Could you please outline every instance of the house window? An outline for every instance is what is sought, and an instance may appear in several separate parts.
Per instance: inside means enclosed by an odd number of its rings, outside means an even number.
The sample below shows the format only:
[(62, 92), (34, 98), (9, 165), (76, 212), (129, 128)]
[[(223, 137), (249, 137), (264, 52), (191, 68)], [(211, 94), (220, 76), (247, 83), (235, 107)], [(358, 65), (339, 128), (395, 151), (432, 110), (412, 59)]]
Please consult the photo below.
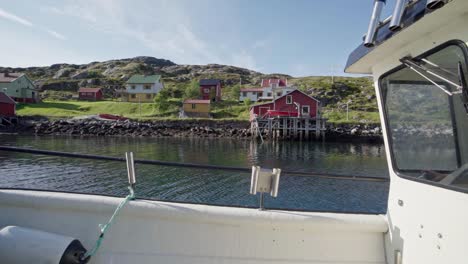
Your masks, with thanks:
[(247, 97), (247, 92), (244, 92), (242, 93), (243, 97)]
[(146, 99), (151, 99), (152, 97), (152, 95), (150, 94), (146, 94)]
[(301, 107), (302, 116), (303, 115), (309, 115), (310, 111), (310, 107), (309, 105), (305, 105)]
[(273, 94), (269, 92), (267, 95), (267, 97), (271, 97), (272, 95)]
[(151, 85), (144, 85), (144, 89), (146, 90), (150, 90), (151, 89)]
[(196, 104), (191, 104), (191, 109), (196, 109)]
[(131, 85), (131, 89), (134, 90), (136, 89), (136, 86), (135, 85)]
[(290, 95), (286, 96), (286, 104), (292, 104), (293, 100), (292, 101), (292, 97), (293, 96)]
[(136, 95), (135, 94), (131, 94), (131, 98), (134, 99), (136, 98)]
[(275, 95), (280, 96), (283, 94), (281, 92), (276, 92), (278, 93)]

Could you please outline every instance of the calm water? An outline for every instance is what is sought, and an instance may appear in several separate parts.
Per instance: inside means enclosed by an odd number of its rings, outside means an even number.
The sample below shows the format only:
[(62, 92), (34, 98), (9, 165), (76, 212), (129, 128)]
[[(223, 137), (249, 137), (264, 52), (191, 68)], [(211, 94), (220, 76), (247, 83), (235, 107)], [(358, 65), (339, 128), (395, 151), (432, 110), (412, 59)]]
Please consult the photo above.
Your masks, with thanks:
[[(125, 151), (134, 151), (136, 159), (147, 159), (220, 165), (249, 167), (254, 164), (269, 168), (277, 167), (287, 170), (293, 170), (353, 175), (388, 177), (384, 149), (382, 145), (320, 142), (287, 142), (258, 144), (250, 141), (238, 141), (223, 139), (168, 139), (81, 137), (47, 136), (41, 137), (0, 135), (0, 145), (27, 147), (42, 149), (123, 157)], [(123, 196), (128, 193), (125, 163), (54, 157), (0, 151), (0, 187), (28, 188), (93, 193)], [(257, 207), (258, 198), (249, 194), (250, 174), (240, 173), (144, 165), (137, 164), (137, 196), (142, 198), (223, 205)], [(323, 179), (312, 177), (281, 175), (278, 198), (267, 197), (265, 203), (267, 208), (295, 209), (321, 211), (382, 213), (386, 211), (388, 183), (383, 183), (345, 180)]]

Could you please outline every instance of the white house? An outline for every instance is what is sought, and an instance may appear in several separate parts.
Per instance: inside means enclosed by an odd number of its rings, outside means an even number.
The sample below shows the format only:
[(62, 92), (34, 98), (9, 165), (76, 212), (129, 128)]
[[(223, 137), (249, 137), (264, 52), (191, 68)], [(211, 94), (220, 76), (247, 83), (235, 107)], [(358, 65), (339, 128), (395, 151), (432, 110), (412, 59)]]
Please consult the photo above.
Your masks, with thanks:
[(152, 102), (154, 98), (159, 91), (164, 88), (160, 75), (133, 75), (126, 83), (125, 97), (126, 101), (133, 102)]
[(252, 102), (263, 101), (270, 101), (289, 93), (295, 90), (296, 88), (292, 86), (287, 86), (287, 81), (278, 79), (263, 79), (262, 82), (262, 87), (258, 88), (246, 88), (240, 90), (240, 94), (239, 101), (243, 101), (249, 98)]

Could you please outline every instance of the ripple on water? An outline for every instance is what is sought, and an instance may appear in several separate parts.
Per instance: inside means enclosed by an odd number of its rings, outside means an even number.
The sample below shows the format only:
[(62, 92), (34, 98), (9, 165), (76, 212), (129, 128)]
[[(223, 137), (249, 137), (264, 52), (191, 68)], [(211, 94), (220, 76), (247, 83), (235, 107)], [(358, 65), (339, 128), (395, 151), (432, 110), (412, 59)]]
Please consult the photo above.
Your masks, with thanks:
[[(286, 170), (308, 171), (337, 174), (388, 177), (383, 145), (310, 142), (290, 142), (268, 143), (260, 145), (249, 141), (238, 141), (218, 139), (178, 139), (106, 138), (1, 136), (0, 145), (7, 145), (73, 152), (115, 156), (122, 156), (125, 151), (134, 151), (136, 158), (220, 165), (249, 167), (254, 164), (264, 167), (279, 167)], [(128, 193), (125, 163), (66, 158), (18, 153), (0, 152), (0, 187), (26, 188), (90, 193), (123, 196)], [(258, 206), (258, 198), (249, 194), (250, 174), (207, 170), (143, 165), (137, 165), (137, 196), (142, 198), (221, 205), (245, 206), (254, 207)], [(265, 201), (266, 207), (274, 208), (323, 211), (383, 213), (386, 209), (388, 184), (384, 183), (329, 179), (311, 177), (282, 175), (280, 183), (280, 192), (277, 198), (266, 197)]]

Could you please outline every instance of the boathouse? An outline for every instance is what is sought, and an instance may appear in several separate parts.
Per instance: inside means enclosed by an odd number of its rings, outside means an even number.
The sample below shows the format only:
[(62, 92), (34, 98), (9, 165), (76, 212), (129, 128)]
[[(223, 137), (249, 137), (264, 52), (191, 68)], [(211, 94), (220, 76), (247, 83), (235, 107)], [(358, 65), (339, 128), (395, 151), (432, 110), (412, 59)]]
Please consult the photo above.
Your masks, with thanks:
[(316, 139), (322, 134), (325, 129), (325, 120), (321, 117), (320, 110), (320, 102), (315, 98), (306, 94), (301, 91), (296, 89), (286, 94), (281, 96), (270, 102), (254, 105), (250, 109), (251, 130), (253, 135), (263, 137), (264, 135), (275, 138), (303, 138), (308, 139), (311, 132), (315, 132)]
[(308, 95), (303, 92), (296, 89), (288, 93), (277, 98), (271, 102), (260, 104), (255, 105), (250, 108), (250, 120), (252, 120), (257, 117), (257, 118), (278, 117), (300, 117), (315, 118), (318, 114), (319, 104), (318, 100)]
[(200, 93), (203, 100), (220, 101), (221, 101), (221, 81), (217, 79), (201, 79), (199, 83), (200, 89)]
[(211, 101), (212, 100), (192, 99), (188, 99), (184, 101), (183, 106), (183, 110), (185, 114), (186, 117), (211, 117), (210, 113)]
[(103, 93), (101, 88), (79, 88), (78, 95), (79, 99), (82, 100), (94, 100), (92, 101), (102, 100), (103, 96)]

